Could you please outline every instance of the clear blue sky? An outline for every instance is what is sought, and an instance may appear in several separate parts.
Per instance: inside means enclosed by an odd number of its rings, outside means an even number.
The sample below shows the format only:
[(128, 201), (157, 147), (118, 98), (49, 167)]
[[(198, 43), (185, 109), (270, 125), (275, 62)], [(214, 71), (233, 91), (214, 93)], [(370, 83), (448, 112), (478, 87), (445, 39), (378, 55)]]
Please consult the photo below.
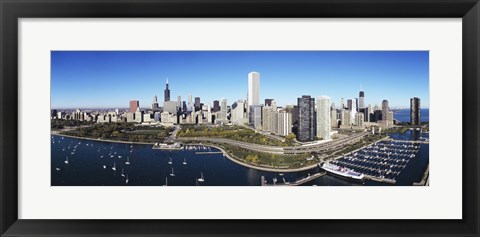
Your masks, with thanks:
[(168, 78), (171, 92), (171, 100), (177, 101), (177, 95), (187, 102), (189, 93), (194, 97), (200, 97), (203, 104), (226, 98), (230, 104), (239, 99), (247, 99), (247, 74), (252, 71), (261, 73), (260, 86), (260, 99), (271, 98), (275, 99), (278, 105), (296, 104), (297, 98), (303, 95), (319, 96), (327, 94), (338, 107), (341, 98), (357, 98), (360, 88), (364, 89), (366, 104), (380, 105), (383, 99), (389, 100), (390, 107), (409, 107), (409, 98), (414, 97), (421, 97), (421, 108), (429, 108), (429, 51), (51, 51), (51, 100), (52, 108), (127, 108), (131, 99), (139, 100), (142, 108), (150, 107), (155, 94), (162, 106), (166, 79)]

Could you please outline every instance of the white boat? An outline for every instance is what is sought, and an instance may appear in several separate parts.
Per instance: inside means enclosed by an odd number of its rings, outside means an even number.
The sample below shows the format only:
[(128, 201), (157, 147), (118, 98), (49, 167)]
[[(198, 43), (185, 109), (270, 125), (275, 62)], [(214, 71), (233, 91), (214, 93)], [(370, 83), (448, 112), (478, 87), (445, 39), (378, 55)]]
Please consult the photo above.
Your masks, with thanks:
[(171, 177), (175, 176), (173, 167), (172, 170), (172, 171), (170, 175), (171, 176), (173, 176)]
[(114, 161), (114, 167), (113, 165), (112, 170), (116, 171), (116, 165)]
[(128, 155), (127, 157), (127, 162), (126, 160), (125, 164), (128, 165), (130, 164)]
[(103, 169), (106, 169), (106, 165), (103, 165)]
[(199, 182), (204, 182), (205, 180), (204, 179), (203, 172), (201, 172), (201, 178), (198, 179)]
[(57, 167), (56, 170), (56, 171), (60, 171), (61, 169)]
[(123, 157), (122, 156), (118, 156), (119, 159)]
[(184, 157), (184, 160), (183, 165), (187, 165), (186, 159)]
[(67, 156), (65, 161), (64, 162), (65, 164), (69, 164), (68, 156)]
[(171, 165), (172, 163), (172, 158), (170, 156), (170, 161), (167, 163)]
[(124, 177), (125, 177), (124, 171), (123, 167), (122, 169), (121, 176)]
[(127, 173), (126, 179), (125, 183), (126, 182), (127, 185), (129, 181), (128, 175)]

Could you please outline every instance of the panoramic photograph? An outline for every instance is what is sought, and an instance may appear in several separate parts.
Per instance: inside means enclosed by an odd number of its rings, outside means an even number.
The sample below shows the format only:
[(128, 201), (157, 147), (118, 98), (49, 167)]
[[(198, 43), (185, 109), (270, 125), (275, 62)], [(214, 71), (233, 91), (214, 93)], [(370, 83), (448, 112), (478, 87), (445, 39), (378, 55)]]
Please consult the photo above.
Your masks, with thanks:
[(429, 186), (429, 51), (51, 51), (51, 107), (50, 111), (51, 131), (51, 186), (163, 186), (282, 186), (421, 186)]

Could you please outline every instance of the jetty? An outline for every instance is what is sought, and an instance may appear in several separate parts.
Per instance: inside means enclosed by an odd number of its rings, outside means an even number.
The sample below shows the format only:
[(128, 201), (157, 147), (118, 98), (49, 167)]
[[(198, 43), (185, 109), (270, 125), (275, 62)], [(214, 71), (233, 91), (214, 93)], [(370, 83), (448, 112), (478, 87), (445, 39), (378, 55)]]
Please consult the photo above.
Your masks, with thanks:
[(261, 185), (264, 186), (298, 186), (308, 182), (316, 179), (326, 174), (326, 172), (320, 172), (312, 175), (308, 175), (308, 176), (301, 179), (297, 180), (293, 182), (284, 182), (286, 183), (281, 182), (277, 182), (267, 183), (265, 177), (263, 176), (261, 176)]

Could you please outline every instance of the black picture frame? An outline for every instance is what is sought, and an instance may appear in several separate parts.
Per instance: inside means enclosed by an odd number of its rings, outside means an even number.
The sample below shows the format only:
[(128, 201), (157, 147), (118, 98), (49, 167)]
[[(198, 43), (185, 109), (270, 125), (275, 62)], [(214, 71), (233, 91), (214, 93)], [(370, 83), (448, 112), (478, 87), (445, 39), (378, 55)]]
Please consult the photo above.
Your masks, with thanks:
[[(122, 0), (118, 1), (68, 0), (61, 1), (57, 0), (0, 0), (1, 23), (0, 136), (0, 213), (0, 236), (80, 236), (84, 235), (137, 236), (188, 236), (192, 235), (215, 236), (243, 235), (260, 236), (284, 235), (307, 236), (479, 236), (479, 162), (478, 136), (479, 132), (479, 103), (480, 31), (480, 5), (477, 0), (410, 0), (406, 1), (394, 0), (234, 0), (227, 1), (211, 0)], [(289, 18), (295, 17), (306, 18), (328, 17), (417, 18), (462, 18), (463, 61), (462, 96), (462, 125), (463, 197), (463, 220), (32, 220), (18, 219), (18, 163), (18, 123), (16, 115), (18, 114), (18, 18), (70, 18), (79, 17), (112, 18), (135, 17), (215, 17), (226, 18), (230, 17)]]

